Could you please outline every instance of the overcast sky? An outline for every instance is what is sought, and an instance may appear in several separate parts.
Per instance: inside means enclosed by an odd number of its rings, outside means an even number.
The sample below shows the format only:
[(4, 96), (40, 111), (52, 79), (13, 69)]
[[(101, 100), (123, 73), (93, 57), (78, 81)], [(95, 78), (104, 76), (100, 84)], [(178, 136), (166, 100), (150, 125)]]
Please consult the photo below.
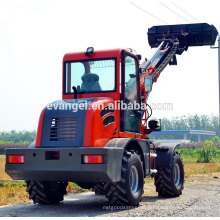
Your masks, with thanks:
[[(99, 1), (93, 0), (87, 1), (83, 0), (77, 1), (35, 0), (17, 0), (13, 1), (7, 0), (0, 0), (0, 127), (0, 131), (17, 130), (30, 130), (37, 129), (38, 121), (41, 110), (49, 103), (62, 98), (62, 58), (66, 52), (85, 51), (87, 47), (93, 46), (95, 50), (113, 48), (133, 48), (143, 57), (150, 57), (153, 51), (148, 45), (147, 36), (147, 29), (154, 25), (195, 23), (199, 21), (214, 24), (220, 31), (220, 21), (219, 10), (216, 1), (169, 1), (135, 0)], [(173, 111), (154, 111), (153, 116), (159, 118), (185, 115), (189, 114), (218, 114), (218, 66), (217, 49), (212, 49), (208, 46), (191, 48), (178, 58), (178, 66), (168, 66), (163, 72), (154, 87), (149, 100), (150, 103), (173, 103)], [(159, 20), (134, 6), (131, 2), (160, 19)], [(192, 16), (188, 15), (174, 5), (174, 3)], [(176, 12), (179, 16), (167, 9), (164, 5)]]

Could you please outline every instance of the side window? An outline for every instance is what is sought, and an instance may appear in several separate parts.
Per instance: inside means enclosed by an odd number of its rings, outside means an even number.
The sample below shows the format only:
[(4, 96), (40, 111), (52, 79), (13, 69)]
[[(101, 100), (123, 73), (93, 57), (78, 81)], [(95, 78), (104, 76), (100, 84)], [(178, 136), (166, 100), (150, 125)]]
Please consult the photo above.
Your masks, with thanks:
[(136, 59), (130, 56), (125, 54), (124, 83), (125, 81), (124, 90), (124, 97), (125, 95), (124, 101), (127, 105), (127, 107), (124, 111), (125, 122), (124, 126), (124, 130), (126, 131), (139, 133), (140, 131), (141, 120), (140, 113), (139, 115), (137, 109), (133, 109), (138, 105), (135, 104), (139, 104), (139, 99), (137, 92), (138, 90), (137, 85), (138, 87), (137, 83), (138, 71), (137, 73), (138, 68), (138, 64)]
[(137, 68), (136, 63), (134, 58), (127, 55), (125, 57), (125, 98), (129, 100), (130, 102), (134, 103), (134, 101), (137, 101), (137, 84), (136, 80), (137, 74)]

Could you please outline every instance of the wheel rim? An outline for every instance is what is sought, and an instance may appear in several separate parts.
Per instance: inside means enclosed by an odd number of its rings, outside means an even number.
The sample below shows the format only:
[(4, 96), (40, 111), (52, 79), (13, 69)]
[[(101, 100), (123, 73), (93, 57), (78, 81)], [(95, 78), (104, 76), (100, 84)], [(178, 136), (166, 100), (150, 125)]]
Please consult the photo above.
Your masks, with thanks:
[(130, 175), (130, 187), (132, 194), (133, 194), (137, 193), (138, 189), (138, 173), (137, 168), (133, 165), (131, 166)]
[(59, 188), (60, 186), (60, 182), (50, 182), (50, 190), (54, 192), (56, 192)]
[(177, 187), (181, 184), (180, 181), (181, 183), (180, 178), (180, 168), (178, 164), (176, 163), (174, 167), (174, 182), (176, 187)]

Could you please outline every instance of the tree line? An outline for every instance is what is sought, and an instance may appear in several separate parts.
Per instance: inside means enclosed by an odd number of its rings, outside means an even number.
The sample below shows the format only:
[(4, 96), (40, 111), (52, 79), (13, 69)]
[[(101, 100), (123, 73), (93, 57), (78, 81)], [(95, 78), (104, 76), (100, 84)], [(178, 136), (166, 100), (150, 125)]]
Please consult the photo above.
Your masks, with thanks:
[(21, 145), (28, 144), (32, 143), (36, 138), (36, 131), (18, 131), (12, 130), (8, 132), (2, 131), (4, 132), (0, 132), (0, 143), (1, 145), (4, 144), (8, 145), (17, 144)]
[[(162, 118), (161, 122), (162, 126), (162, 130), (198, 130), (211, 131), (216, 132), (216, 136), (220, 137), (219, 121), (219, 117), (215, 115), (202, 115), (200, 116), (196, 114), (197, 115), (192, 115), (188, 114), (190, 115), (184, 115), (180, 117), (164, 118)], [(160, 135), (158, 139), (182, 139), (184, 135)], [(201, 138), (202, 143), (206, 140), (212, 140), (213, 136), (202, 135)], [(187, 135), (187, 139), (197, 142), (198, 138), (194, 135)]]
[[(180, 117), (164, 118), (162, 118), (161, 122), (162, 126), (162, 130), (199, 130), (212, 131), (216, 132), (216, 136), (220, 137), (219, 120), (218, 116), (214, 115), (202, 115), (200, 116), (196, 114), (197, 115), (184, 115)], [(28, 144), (32, 142), (36, 139), (36, 132), (35, 130), (31, 131), (18, 131), (12, 130), (8, 132), (2, 131), (4, 132), (0, 132), (0, 144)], [(158, 139), (182, 139), (184, 135), (160, 135), (159, 134)], [(212, 140), (213, 136), (209, 136), (205, 135), (206, 136), (201, 136), (201, 141), (210, 140)], [(189, 135), (186, 137), (192, 141), (197, 142), (197, 136), (193, 135)]]

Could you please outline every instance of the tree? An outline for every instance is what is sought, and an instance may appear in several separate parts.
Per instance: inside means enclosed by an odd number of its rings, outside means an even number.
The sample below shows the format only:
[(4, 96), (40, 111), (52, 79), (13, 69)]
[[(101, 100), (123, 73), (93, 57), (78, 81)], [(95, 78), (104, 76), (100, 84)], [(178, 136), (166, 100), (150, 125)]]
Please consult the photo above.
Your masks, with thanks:
[[(201, 130), (212, 131), (216, 132), (217, 137), (220, 137), (219, 124), (219, 120), (218, 116), (212, 115), (204, 115), (200, 116), (196, 115), (192, 115), (188, 114), (190, 115), (184, 115), (180, 117), (172, 117), (171, 119), (163, 118), (162, 119), (162, 130)], [(182, 139), (184, 135), (160, 135), (159, 139)], [(197, 141), (197, 136), (193, 135), (188, 135), (188, 139), (192, 141)], [(205, 141), (206, 139), (210, 140), (213, 138), (210, 136), (202, 136), (200, 141)]]
[(0, 132), (0, 140), (3, 142), (9, 142), (13, 141), (15, 143), (20, 143), (18, 142), (22, 143), (26, 141), (31, 142), (33, 142), (36, 138), (36, 131), (17, 131), (13, 130), (9, 132)]

